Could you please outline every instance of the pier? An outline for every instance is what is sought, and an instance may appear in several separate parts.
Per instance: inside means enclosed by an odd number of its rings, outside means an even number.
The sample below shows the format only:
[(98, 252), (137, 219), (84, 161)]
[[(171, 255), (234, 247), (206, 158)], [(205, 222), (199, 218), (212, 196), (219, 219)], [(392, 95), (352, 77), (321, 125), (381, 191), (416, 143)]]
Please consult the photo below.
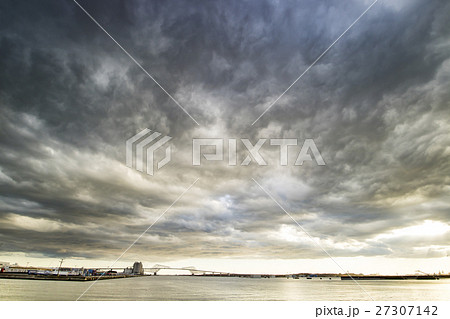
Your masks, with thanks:
[(87, 276), (77, 275), (66, 276), (50, 275), (41, 274), (13, 273), (0, 273), (0, 279), (12, 279), (35, 280), (41, 280), (64, 281), (89, 281), (104, 280), (113, 279), (128, 278), (132, 277), (145, 276), (143, 275), (128, 275), (124, 274), (110, 275)]

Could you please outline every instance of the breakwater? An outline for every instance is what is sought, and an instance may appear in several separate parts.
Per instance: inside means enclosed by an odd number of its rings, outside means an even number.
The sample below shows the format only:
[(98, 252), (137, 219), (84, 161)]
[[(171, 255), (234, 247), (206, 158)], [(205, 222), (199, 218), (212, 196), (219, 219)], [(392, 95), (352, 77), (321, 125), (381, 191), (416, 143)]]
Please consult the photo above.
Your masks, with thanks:
[(448, 276), (430, 275), (390, 275), (386, 276), (374, 275), (355, 275), (357, 276), (352, 275), (351, 277), (349, 276), (341, 276), (341, 280), (439, 280), (441, 276), (443, 278), (448, 278)]

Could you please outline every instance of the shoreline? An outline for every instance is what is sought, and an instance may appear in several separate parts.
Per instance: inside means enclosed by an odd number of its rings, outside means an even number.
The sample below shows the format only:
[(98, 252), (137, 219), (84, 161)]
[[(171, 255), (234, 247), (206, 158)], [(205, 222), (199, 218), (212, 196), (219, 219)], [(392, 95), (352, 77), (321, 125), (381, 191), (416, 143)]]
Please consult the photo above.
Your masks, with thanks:
[(39, 280), (62, 281), (80, 281), (84, 282), (87, 281), (106, 280), (111, 279), (119, 279), (146, 276), (144, 275), (115, 275), (93, 276), (78, 276), (52, 275), (28, 274), (1, 273), (0, 274), (0, 279), (10, 279), (33, 280)]
[[(347, 280), (426, 280), (437, 280), (446, 278), (450, 278), (450, 275), (385, 275), (387, 276), (379, 275), (358, 275), (350, 276), (346, 275), (322, 276), (319, 274), (313, 274), (296, 276), (296, 275), (259, 276), (244, 274), (240, 275), (236, 275), (231, 276), (219, 275), (194, 275), (196, 276), (188, 275), (161, 275), (164, 276), (171, 276), (178, 277), (176, 276), (197, 277), (226, 277), (249, 278), (276, 278), (299, 279), (318, 281), (326, 281), (330, 279), (346, 281)], [(71, 276), (61, 275), (28, 274), (8, 273), (0, 273), (0, 279), (10, 279), (33, 280), (65, 281), (72, 281), (81, 282), (101, 280), (119, 279), (128, 278), (153, 276), (151, 275), (131, 275), (125, 274), (97, 276), (81, 276), (75, 275)]]

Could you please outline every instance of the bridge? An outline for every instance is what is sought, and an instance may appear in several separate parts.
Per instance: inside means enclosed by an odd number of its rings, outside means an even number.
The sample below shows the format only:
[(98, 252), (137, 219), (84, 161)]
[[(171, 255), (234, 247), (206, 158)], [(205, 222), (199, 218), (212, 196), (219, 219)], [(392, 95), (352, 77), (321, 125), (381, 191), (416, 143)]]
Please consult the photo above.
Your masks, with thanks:
[[(156, 276), (158, 272), (162, 270), (168, 270), (189, 271), (193, 275), (220, 275), (225, 276), (234, 275), (233, 273), (223, 272), (211, 270), (204, 270), (198, 269), (194, 266), (182, 267), (172, 267), (160, 264), (156, 264), (151, 267), (143, 267), (144, 272), (151, 273)], [(99, 272), (103, 272), (114, 271), (123, 272), (125, 269), (125, 267), (105, 267), (101, 268), (94, 268)]]
[(188, 271), (193, 275), (204, 275), (208, 274), (215, 275), (231, 275), (231, 273), (217, 271), (209, 270), (205, 270), (197, 269), (197, 268), (193, 266), (183, 267), (172, 267), (164, 265), (156, 264), (149, 268), (144, 268), (144, 271), (147, 271), (153, 273), (153, 275), (157, 275), (157, 273), (161, 270), (177, 270)]

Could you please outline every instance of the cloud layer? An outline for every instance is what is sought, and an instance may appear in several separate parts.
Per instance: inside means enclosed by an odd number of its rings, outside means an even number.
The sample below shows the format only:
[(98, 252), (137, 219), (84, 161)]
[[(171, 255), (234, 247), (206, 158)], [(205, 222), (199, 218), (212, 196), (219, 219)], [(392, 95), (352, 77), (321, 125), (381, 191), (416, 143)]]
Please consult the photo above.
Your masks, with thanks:
[[(200, 180), (132, 249), (129, 256), (144, 259), (221, 258), (320, 258), (324, 254), (251, 179), (255, 178), (298, 220), (314, 239), (334, 256), (447, 257), (450, 239), (450, 158), (450, 40), (450, 4), (443, 1), (379, 1), (255, 126), (250, 124), (371, 4), (367, 1), (223, 1), (80, 1), (81, 5), (169, 91), (201, 125), (197, 125), (71, 1), (1, 2), (0, 7), (0, 229), (0, 250), (7, 253), (25, 252), (45, 255), (105, 259), (118, 255), (170, 205), (198, 176)], [(258, 138), (314, 138), (327, 165), (279, 166), (274, 146), (262, 150), (270, 165), (263, 167), (254, 165), (229, 167), (224, 163), (209, 162), (195, 168), (191, 164), (192, 137), (248, 138), (255, 144)], [(125, 167), (125, 141), (146, 127), (172, 137), (173, 161), (152, 177)], [(238, 143), (239, 155), (245, 157), (243, 145)]]

